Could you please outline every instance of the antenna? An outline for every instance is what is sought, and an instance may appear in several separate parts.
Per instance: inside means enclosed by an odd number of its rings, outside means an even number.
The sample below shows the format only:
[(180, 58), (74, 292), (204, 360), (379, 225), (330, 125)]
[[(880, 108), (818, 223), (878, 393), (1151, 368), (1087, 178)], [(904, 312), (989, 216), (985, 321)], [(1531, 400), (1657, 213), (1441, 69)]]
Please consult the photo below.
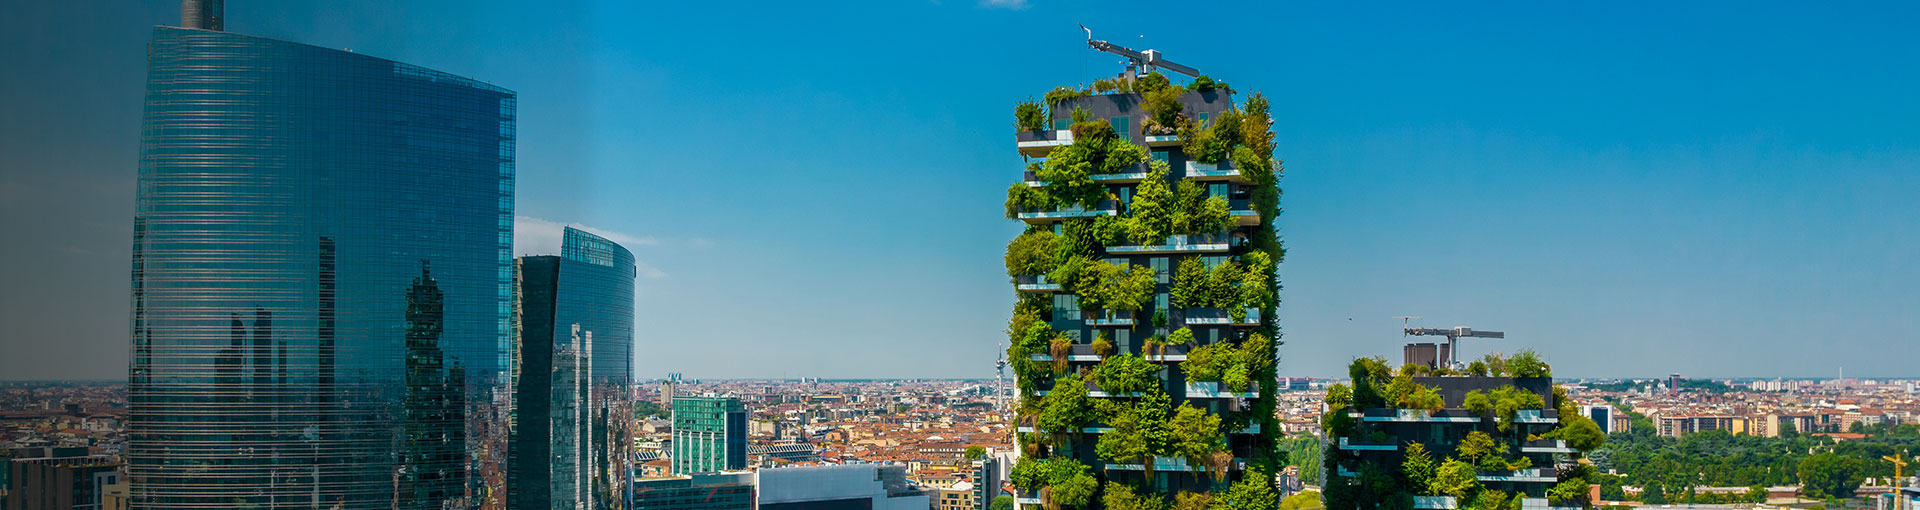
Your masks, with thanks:
[(1392, 318), (1403, 320), (1403, 328), (1409, 327), (1409, 321), (1415, 319), (1424, 319), (1420, 316), (1395, 316)]

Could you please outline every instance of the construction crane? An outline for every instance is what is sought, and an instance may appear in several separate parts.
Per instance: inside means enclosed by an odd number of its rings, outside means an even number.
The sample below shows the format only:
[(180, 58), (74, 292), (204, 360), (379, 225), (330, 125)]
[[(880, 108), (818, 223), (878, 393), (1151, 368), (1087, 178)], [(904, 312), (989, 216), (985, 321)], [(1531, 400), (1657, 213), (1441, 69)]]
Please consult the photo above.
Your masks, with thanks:
[(1194, 77), (1200, 76), (1199, 70), (1165, 60), (1157, 50), (1150, 49), (1143, 51), (1137, 51), (1102, 40), (1094, 40), (1090, 29), (1081, 24), (1080, 26), (1087, 35), (1089, 48), (1126, 57), (1129, 61), (1127, 77), (1131, 79), (1138, 74), (1152, 73), (1157, 67)]
[(1904, 480), (1903, 475), (1903, 469), (1908, 463), (1905, 459), (1907, 456), (1907, 451), (1903, 449), (1899, 456), (1883, 456), (1883, 459), (1888, 461), (1893, 464), (1896, 470), (1893, 489), (1894, 501), (1894, 510), (1901, 510), (1901, 500), (1905, 497), (1901, 493), (1901, 484)]
[(1450, 367), (1456, 370), (1462, 368), (1458, 361), (1457, 340), (1461, 338), (1504, 338), (1504, 332), (1494, 331), (1477, 331), (1467, 327), (1456, 327), (1451, 329), (1421, 328), (1404, 328), (1404, 334), (1408, 336), (1443, 336), (1448, 338), (1448, 362)]

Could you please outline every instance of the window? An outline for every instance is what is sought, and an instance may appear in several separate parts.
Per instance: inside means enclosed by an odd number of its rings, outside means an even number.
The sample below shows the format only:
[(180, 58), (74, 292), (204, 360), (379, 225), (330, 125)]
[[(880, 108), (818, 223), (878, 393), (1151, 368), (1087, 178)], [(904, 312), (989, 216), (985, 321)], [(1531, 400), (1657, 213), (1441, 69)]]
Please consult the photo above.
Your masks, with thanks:
[(1129, 208), (1131, 196), (1133, 189), (1132, 187), (1121, 187), (1118, 194), (1120, 210), (1119, 214), (1129, 214)]
[(1130, 335), (1131, 331), (1126, 329), (1118, 329), (1113, 334), (1113, 339), (1117, 348), (1119, 353), (1127, 353), (1131, 352), (1131, 348)]
[(1202, 256), (1201, 258), (1204, 266), (1209, 270), (1216, 268), (1227, 260), (1227, 256)]
[(1156, 283), (1163, 284), (1169, 283), (1169, 262), (1167, 257), (1153, 257), (1149, 259), (1149, 267), (1154, 271)]
[(1153, 160), (1165, 163), (1169, 163), (1170, 151), (1152, 151), (1151, 154)]
[(1072, 121), (1070, 119), (1059, 119), (1054, 121), (1054, 130), (1070, 130)]
[(1110, 122), (1115, 133), (1122, 139), (1130, 139), (1131, 135), (1129, 129), (1128, 122), (1129, 118), (1125, 116), (1110, 117)]
[(1201, 127), (1203, 128), (1208, 126), (1209, 117), (1210, 113), (1203, 113), (1198, 113), (1198, 119)]
[(1223, 199), (1229, 198), (1228, 184), (1208, 184), (1208, 195), (1211, 197), (1219, 197)]
[(1054, 308), (1057, 317), (1062, 317), (1071, 319), (1079, 317), (1079, 309), (1077, 303), (1077, 296), (1069, 294), (1055, 294)]

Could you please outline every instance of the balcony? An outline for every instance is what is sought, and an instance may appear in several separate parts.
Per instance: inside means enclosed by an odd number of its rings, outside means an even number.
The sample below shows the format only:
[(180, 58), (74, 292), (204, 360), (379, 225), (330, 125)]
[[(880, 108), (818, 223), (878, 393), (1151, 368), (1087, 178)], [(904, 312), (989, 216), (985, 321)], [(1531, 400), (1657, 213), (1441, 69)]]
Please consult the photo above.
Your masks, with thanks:
[(1218, 308), (1196, 308), (1185, 311), (1184, 325), (1222, 325), (1245, 326), (1260, 326), (1260, 314), (1257, 308), (1247, 308), (1245, 317), (1238, 320), (1233, 319), (1226, 311)]
[(1190, 253), (1223, 252), (1228, 251), (1234, 242), (1245, 242), (1224, 234), (1214, 234), (1210, 235), (1171, 235), (1160, 244), (1149, 245), (1107, 246), (1107, 252), (1113, 254), (1167, 254)]
[(1117, 202), (1109, 200), (1100, 202), (1095, 208), (1089, 209), (1079, 205), (1060, 207), (1054, 210), (1042, 210), (1024, 211), (1017, 214), (1019, 219), (1031, 224), (1045, 224), (1057, 220), (1080, 218), (1089, 218), (1101, 216), (1117, 216)]
[(1031, 157), (1045, 157), (1055, 148), (1074, 143), (1071, 130), (1044, 130), (1046, 131), (1016, 132), (1017, 149), (1021, 155)]
[(1413, 508), (1419, 510), (1453, 510), (1459, 508), (1456, 498), (1449, 496), (1413, 496)]
[[(1102, 361), (1103, 357), (1093, 353), (1090, 344), (1074, 344), (1069, 348), (1068, 361), (1073, 362), (1087, 361), (1094, 362)], [(1049, 362), (1053, 361), (1053, 357), (1049, 354), (1033, 354), (1030, 359), (1034, 361), (1042, 361)]]
[(1340, 437), (1338, 443), (1338, 449), (1352, 451), (1395, 451), (1399, 450), (1399, 445), (1395, 444), (1357, 444), (1351, 443), (1348, 437)]
[(1535, 409), (1523, 409), (1517, 411), (1514, 423), (1529, 424), (1558, 424), (1557, 411), (1546, 411)]
[(1259, 213), (1253, 210), (1249, 200), (1243, 199), (1229, 200), (1229, 216), (1236, 220), (1236, 224), (1240, 226), (1255, 226), (1259, 224), (1261, 220)]
[(1427, 423), (1478, 423), (1482, 421), (1482, 417), (1473, 415), (1465, 410), (1443, 410), (1437, 414), (1424, 409), (1366, 409), (1359, 418), (1366, 422)]
[(1085, 323), (1090, 326), (1099, 327), (1130, 327), (1135, 325), (1135, 321), (1131, 313), (1125, 313), (1108, 310), (1102, 315), (1096, 315), (1086, 319)]
[(1024, 292), (1058, 292), (1062, 290), (1060, 284), (1047, 282), (1045, 275), (1035, 275), (1033, 276), (1023, 275), (1015, 277), (1016, 283), (1016, 290)]
[(1521, 510), (1577, 510), (1583, 508), (1577, 505), (1569, 506), (1556, 506), (1552, 505), (1551, 501), (1545, 498), (1522, 498)]
[(1142, 349), (1141, 358), (1149, 362), (1160, 363), (1172, 363), (1183, 362), (1187, 360), (1188, 345), (1182, 345), (1167, 345), (1163, 346), (1157, 351), (1149, 351), (1144, 345)]
[(1519, 448), (1520, 453), (1539, 453), (1562, 454), (1571, 454), (1576, 452), (1567, 446), (1564, 440), (1541, 439), (1539, 440), (1527, 441), (1522, 443)]
[[(1114, 429), (1110, 427), (1082, 427), (1081, 432), (1089, 434), (1100, 434), (1110, 432)], [(1015, 429), (1020, 433), (1033, 433), (1037, 431), (1034, 427), (1024, 426), (1020, 426)]]
[(1259, 394), (1255, 392), (1231, 392), (1219, 382), (1198, 382), (1188, 381), (1185, 387), (1185, 396), (1190, 399), (1203, 398), (1242, 398), (1249, 399), (1258, 398)]
[[(1205, 472), (1207, 467), (1198, 465), (1190, 465), (1185, 458), (1153, 457), (1154, 470), (1158, 472)], [(1135, 471), (1143, 471), (1144, 464), (1132, 464), (1110, 463), (1104, 467), (1108, 470)], [(1231, 461), (1230, 469), (1245, 469), (1245, 460), (1237, 457)]]
[(1486, 472), (1480, 473), (1477, 477), (1478, 481), (1487, 482), (1547, 483), (1558, 482), (1556, 470), (1552, 468), (1531, 468), (1512, 471)]
[[(1090, 174), (1089, 179), (1097, 183), (1108, 184), (1138, 183), (1144, 180), (1147, 175), (1145, 166), (1136, 165), (1125, 171), (1108, 174)], [(1023, 171), (1023, 180), (1028, 187), (1038, 188), (1047, 186), (1049, 181), (1041, 180), (1037, 173), (1032, 171)]]
[(1230, 162), (1212, 163), (1201, 163), (1190, 160), (1185, 163), (1185, 176), (1196, 181), (1224, 181), (1238, 183), (1249, 183), (1242, 175), (1238, 168), (1232, 167)]
[(1181, 138), (1177, 135), (1152, 135), (1143, 137), (1147, 147), (1160, 147), (1179, 146), (1182, 142)]

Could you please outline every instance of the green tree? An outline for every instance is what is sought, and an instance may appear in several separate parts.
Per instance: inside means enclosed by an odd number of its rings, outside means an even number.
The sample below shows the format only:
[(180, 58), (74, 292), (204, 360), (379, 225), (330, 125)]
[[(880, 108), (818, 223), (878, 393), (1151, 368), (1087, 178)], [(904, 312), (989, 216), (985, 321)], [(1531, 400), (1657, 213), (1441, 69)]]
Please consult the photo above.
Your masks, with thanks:
[(1143, 497), (1137, 493), (1133, 486), (1116, 481), (1109, 480), (1106, 484), (1102, 500), (1103, 507), (1107, 510), (1167, 510), (1168, 506), (1165, 500), (1155, 495), (1150, 495)]
[(1018, 131), (1040, 131), (1045, 129), (1048, 119), (1045, 108), (1040, 104), (1029, 97), (1029, 100), (1017, 103), (1015, 112), (1016, 120), (1014, 124)]
[(1174, 413), (1169, 423), (1171, 435), (1166, 453), (1186, 460), (1190, 466), (1205, 466), (1217, 477), (1223, 478), (1226, 474), (1226, 466), (1209, 464), (1217, 452), (1226, 451), (1226, 445), (1221, 430), (1221, 417), (1184, 403)]
[(1458, 501), (1465, 502), (1468, 495), (1479, 488), (1476, 468), (1472, 464), (1454, 459), (1449, 459), (1438, 467), (1426, 490), (1428, 494), (1453, 496)]
[(1088, 396), (1085, 384), (1077, 374), (1057, 378), (1053, 387), (1041, 401), (1041, 411), (1037, 422), (1041, 431), (1057, 436), (1078, 434), (1085, 423), (1090, 422), (1094, 412), (1093, 402)]
[(1242, 480), (1234, 483), (1222, 494), (1216, 495), (1209, 510), (1278, 510), (1279, 499), (1272, 486), (1272, 476), (1256, 469), (1248, 471)]
[(1201, 493), (1182, 491), (1175, 495), (1172, 510), (1206, 510), (1211, 506), (1212, 495), (1208, 493)]
[(964, 451), (963, 458), (967, 460), (977, 460), (983, 458), (986, 453), (985, 448), (977, 445), (973, 445), (967, 447)]
[(1550, 367), (1538, 357), (1537, 353), (1531, 350), (1523, 350), (1507, 360), (1506, 368), (1512, 377), (1551, 377)]
[(1176, 269), (1173, 285), (1169, 292), (1172, 306), (1176, 308), (1193, 308), (1207, 306), (1211, 301), (1211, 297), (1207, 292), (1209, 273), (1203, 261), (1197, 255), (1181, 259)]
[(1173, 220), (1174, 196), (1167, 183), (1169, 170), (1168, 164), (1159, 160), (1151, 160), (1147, 175), (1136, 188), (1128, 209), (1127, 238), (1134, 243), (1144, 245), (1163, 243), (1173, 230)]
[(1840, 455), (1833, 452), (1824, 452), (1812, 455), (1800, 461), (1797, 472), (1804, 489), (1809, 497), (1823, 499), (1839, 499), (1850, 498), (1864, 479), (1864, 463), (1859, 459)]
[(994, 498), (990, 506), (990, 510), (1014, 510), (1014, 498), (1010, 496), (999, 496)]
[(1404, 478), (1406, 490), (1424, 495), (1433, 495), (1432, 490), (1433, 481), (1436, 475), (1436, 466), (1422, 443), (1414, 442), (1409, 442), (1406, 447), (1401, 468), (1401, 473)]
[(1171, 450), (1173, 435), (1168, 422), (1168, 411), (1171, 406), (1171, 399), (1163, 392), (1153, 391), (1135, 401), (1103, 402), (1111, 431), (1101, 434), (1095, 446), (1095, 452), (1101, 459), (1118, 463), (1138, 463), (1142, 464), (1148, 479), (1153, 479), (1154, 469), (1153, 458)]
[(1009, 276), (1040, 275), (1046, 274), (1056, 267), (1055, 253), (1058, 236), (1046, 229), (1031, 229), (1017, 237), (1009, 243), (1005, 257), (1005, 265)]
[(1279, 510), (1322, 510), (1324, 507), (1322, 502), (1320, 493), (1313, 491), (1304, 491), (1287, 497), (1280, 501)]
[(1159, 388), (1159, 380), (1156, 375), (1163, 367), (1129, 354), (1121, 354), (1108, 357), (1097, 366), (1094, 371), (1095, 379), (1101, 390), (1114, 395), (1125, 395)]
[(1559, 418), (1559, 426), (1547, 436), (1566, 441), (1569, 447), (1584, 452), (1595, 450), (1604, 444), (1606, 436), (1595, 422), (1588, 417), (1577, 414), (1561, 414)]
[(1507, 446), (1493, 440), (1491, 436), (1484, 432), (1476, 430), (1468, 433), (1457, 446), (1456, 451), (1461, 458), (1473, 463), (1479, 463), (1488, 456), (1496, 457), (1503, 456), (1507, 450)]

